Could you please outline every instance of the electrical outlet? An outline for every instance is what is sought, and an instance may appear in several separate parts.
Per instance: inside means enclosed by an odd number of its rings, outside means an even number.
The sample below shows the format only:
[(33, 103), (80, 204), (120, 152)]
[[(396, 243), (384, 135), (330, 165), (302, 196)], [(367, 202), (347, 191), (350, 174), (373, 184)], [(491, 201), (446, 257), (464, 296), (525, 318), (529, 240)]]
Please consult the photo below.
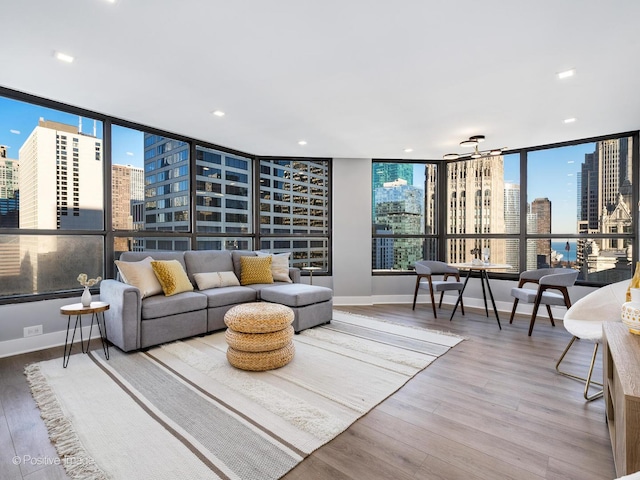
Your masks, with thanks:
[(35, 325), (37, 326), (24, 327), (24, 337), (29, 337), (33, 336), (42, 335), (43, 333), (43, 326), (41, 325)]

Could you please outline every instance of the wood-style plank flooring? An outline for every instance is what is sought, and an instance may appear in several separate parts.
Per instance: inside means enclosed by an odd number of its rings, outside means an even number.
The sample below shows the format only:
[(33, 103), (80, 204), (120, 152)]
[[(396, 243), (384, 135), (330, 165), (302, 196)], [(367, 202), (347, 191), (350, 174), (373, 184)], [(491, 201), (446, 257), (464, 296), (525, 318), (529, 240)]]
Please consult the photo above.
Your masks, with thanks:
[[(349, 307), (336, 307), (341, 310), (403, 324), (421, 326), (463, 335), (466, 339), (411, 380), (407, 384), (333, 440), (316, 451), (283, 478), (290, 480), (340, 479), (448, 479), (551, 479), (610, 480), (616, 478), (602, 399), (586, 403), (582, 396), (583, 384), (556, 374), (554, 365), (570, 338), (559, 321), (554, 329), (545, 318), (537, 321), (532, 337), (527, 337), (528, 319), (521, 317), (508, 325), (508, 314), (501, 313), (503, 329), (499, 331), (495, 318), (467, 310), (464, 317), (458, 312), (452, 322), (448, 321), (449, 311), (443, 308), (440, 318), (434, 320), (430, 305), (418, 305), (415, 311), (405, 304)], [(63, 356), (61, 347), (0, 360), (0, 479), (67, 479), (62, 466), (37, 464), (38, 459), (57, 459), (23, 374), (23, 367), (29, 363)], [(577, 342), (565, 361), (566, 367), (581, 375), (587, 370), (593, 345), (587, 342)], [(596, 377), (602, 378), (601, 361), (599, 353)], [(20, 466), (13, 463), (13, 457), (20, 457)]]

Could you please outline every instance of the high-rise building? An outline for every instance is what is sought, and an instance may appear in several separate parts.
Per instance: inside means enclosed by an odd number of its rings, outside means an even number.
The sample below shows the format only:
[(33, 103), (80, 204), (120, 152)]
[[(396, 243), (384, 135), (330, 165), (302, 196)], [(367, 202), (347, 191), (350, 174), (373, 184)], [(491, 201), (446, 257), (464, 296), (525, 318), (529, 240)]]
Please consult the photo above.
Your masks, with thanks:
[(102, 140), (91, 135), (81, 133), (78, 127), (41, 119), (19, 151), (20, 229), (92, 229), (101, 230), (103, 226), (103, 171)]
[(581, 167), (581, 197), (580, 220), (586, 223), (588, 229), (594, 231), (598, 230), (599, 216), (601, 212), (599, 201), (599, 174), (598, 149), (593, 153), (585, 154), (585, 159)]
[(601, 211), (605, 209), (609, 212), (613, 211), (618, 203), (619, 196), (628, 197), (623, 199), (629, 201), (631, 193), (631, 177), (632, 179), (631, 166), (632, 162), (631, 157), (632, 152), (630, 147), (631, 139), (625, 138), (608, 140), (597, 142), (597, 149), (599, 165), (599, 169), (602, 173), (599, 179), (600, 186), (598, 194)]
[[(409, 184), (403, 179), (385, 183), (374, 191), (375, 203), (373, 207), (375, 214), (373, 222), (378, 230), (385, 230), (392, 234), (419, 235), (424, 233), (424, 203), (425, 195), (423, 189)], [(411, 238), (394, 238), (393, 245), (393, 263), (390, 268), (395, 269), (406, 269), (416, 261), (423, 259), (423, 253), (422, 242)], [(382, 241), (374, 246), (375, 250), (385, 248), (387, 253), (390, 245), (382, 239), (377, 239)], [(388, 254), (386, 254), (385, 268), (389, 268)]]
[(505, 197), (504, 174), (504, 160), (502, 156), (492, 156), (447, 164), (447, 192), (449, 192), (446, 231), (451, 234), (477, 234), (475, 239), (452, 239), (449, 243), (448, 262), (466, 262), (480, 256), (478, 252), (485, 248), (489, 248), (491, 261), (495, 263), (506, 263), (505, 241), (482, 238), (484, 233), (505, 233), (505, 222), (504, 207)]
[[(260, 249), (278, 252), (292, 251), (291, 265), (296, 267), (311, 266), (327, 270), (329, 266), (329, 246), (325, 240), (311, 235), (325, 235), (329, 228), (329, 162), (322, 160), (318, 161), (293, 159), (262, 159), (260, 163), (260, 232), (264, 234), (281, 234), (280, 238), (262, 237)], [(292, 235), (310, 235), (309, 237), (292, 237)]]
[[(133, 215), (134, 205), (143, 203), (144, 187), (144, 169), (128, 165), (112, 165), (112, 222), (114, 230), (135, 230), (134, 219)], [(114, 248), (116, 252), (129, 250), (131, 246), (129, 244), (129, 239), (124, 237), (116, 237), (114, 240)]]
[(392, 182), (398, 180), (405, 180), (409, 186), (413, 184), (413, 171), (414, 165), (407, 163), (392, 163), (380, 162), (374, 164), (372, 175), (372, 187), (374, 192), (378, 188), (382, 187), (384, 183)]
[[(518, 234), (520, 231), (520, 185), (512, 183), (504, 183), (504, 212), (505, 234)], [(516, 239), (505, 239), (505, 259), (506, 263), (517, 269), (519, 262), (519, 241)]]
[[(532, 228), (527, 233), (540, 234), (551, 234), (551, 201), (546, 198), (537, 198), (532, 201), (529, 207), (529, 211), (532, 216)], [(535, 248), (537, 268), (545, 268), (551, 265), (551, 239), (537, 239), (535, 242)]]
[(19, 164), (18, 160), (8, 158), (7, 146), (0, 145), (0, 199), (7, 199), (14, 198), (15, 194), (19, 187), (18, 184), (18, 174)]
[[(604, 234), (627, 233), (632, 226), (632, 138), (621, 138), (597, 142), (593, 153), (585, 154), (585, 160), (581, 167), (581, 197), (578, 227), (578, 232), (591, 235), (600, 233)], [(631, 250), (628, 242), (614, 237), (577, 241), (577, 267), (583, 272), (584, 278), (593, 278), (599, 271), (598, 281), (615, 281), (628, 275), (631, 265)]]
[(18, 192), (19, 187), (18, 183), (19, 177), (19, 164), (18, 160), (8, 158), (7, 146), (0, 145), (0, 227), (7, 228), (19, 228)]

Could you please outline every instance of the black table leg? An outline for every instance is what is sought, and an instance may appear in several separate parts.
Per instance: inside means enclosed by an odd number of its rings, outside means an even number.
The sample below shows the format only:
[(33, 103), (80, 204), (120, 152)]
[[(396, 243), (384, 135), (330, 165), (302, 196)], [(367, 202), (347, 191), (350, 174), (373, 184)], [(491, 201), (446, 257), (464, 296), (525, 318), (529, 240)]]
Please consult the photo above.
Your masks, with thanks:
[(463, 285), (463, 287), (459, 294), (459, 295), (455, 304), (454, 308), (450, 317), (450, 321), (452, 320), (456, 310), (462, 298), (463, 293), (469, 280), (471, 272), (471, 270), (468, 270), (467, 276)]
[(92, 315), (89, 337), (87, 345), (87, 353), (89, 352), (89, 348), (94, 320), (98, 327), (102, 344), (104, 354), (107, 361), (109, 359), (108, 344), (106, 329), (106, 324), (104, 318), (104, 311), (102, 314), (103, 325), (101, 327), (100, 320), (100, 313), (95, 313), (95, 311)]
[(81, 315), (76, 315), (76, 319), (71, 340), (69, 344), (68, 338), (69, 334), (70, 326), (71, 315), (69, 315), (64, 349), (63, 358), (63, 368), (66, 368), (68, 364), (74, 340), (77, 327), (80, 326), (81, 342), (81, 348), (84, 354), (84, 346), (82, 340), (82, 332)]
[(489, 317), (488, 310), (488, 308), (486, 294), (484, 280), (485, 282), (484, 275), (487, 272), (484, 270), (480, 270), (480, 277), (483, 295), (486, 317)]
[[(487, 284), (487, 288), (489, 292), (492, 304), (499, 328), (501, 331), (501, 326), (499, 318), (497, 309), (490, 285), (489, 280), (488, 273), (485, 269), (484, 273), (486, 280)], [(486, 299), (485, 297), (485, 301), (486, 303)]]

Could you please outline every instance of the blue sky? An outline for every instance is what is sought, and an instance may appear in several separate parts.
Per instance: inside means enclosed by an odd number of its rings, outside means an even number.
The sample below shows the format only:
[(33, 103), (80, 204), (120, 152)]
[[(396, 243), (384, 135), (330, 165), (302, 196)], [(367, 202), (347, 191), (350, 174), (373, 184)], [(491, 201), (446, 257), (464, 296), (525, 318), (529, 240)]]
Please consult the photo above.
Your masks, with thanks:
[[(7, 153), (9, 158), (17, 159), (20, 148), (31, 133), (41, 117), (46, 120), (50, 120), (75, 126), (79, 125), (79, 116), (22, 102), (0, 97), (0, 144), (9, 147)], [(122, 127), (114, 126), (112, 133), (113, 137), (112, 148), (114, 163), (121, 164), (130, 164), (140, 167), (144, 167), (143, 136), (141, 132)], [(82, 117), (82, 132), (88, 134), (93, 135), (94, 119)], [(96, 125), (96, 137), (102, 139), (102, 122), (98, 121)]]

